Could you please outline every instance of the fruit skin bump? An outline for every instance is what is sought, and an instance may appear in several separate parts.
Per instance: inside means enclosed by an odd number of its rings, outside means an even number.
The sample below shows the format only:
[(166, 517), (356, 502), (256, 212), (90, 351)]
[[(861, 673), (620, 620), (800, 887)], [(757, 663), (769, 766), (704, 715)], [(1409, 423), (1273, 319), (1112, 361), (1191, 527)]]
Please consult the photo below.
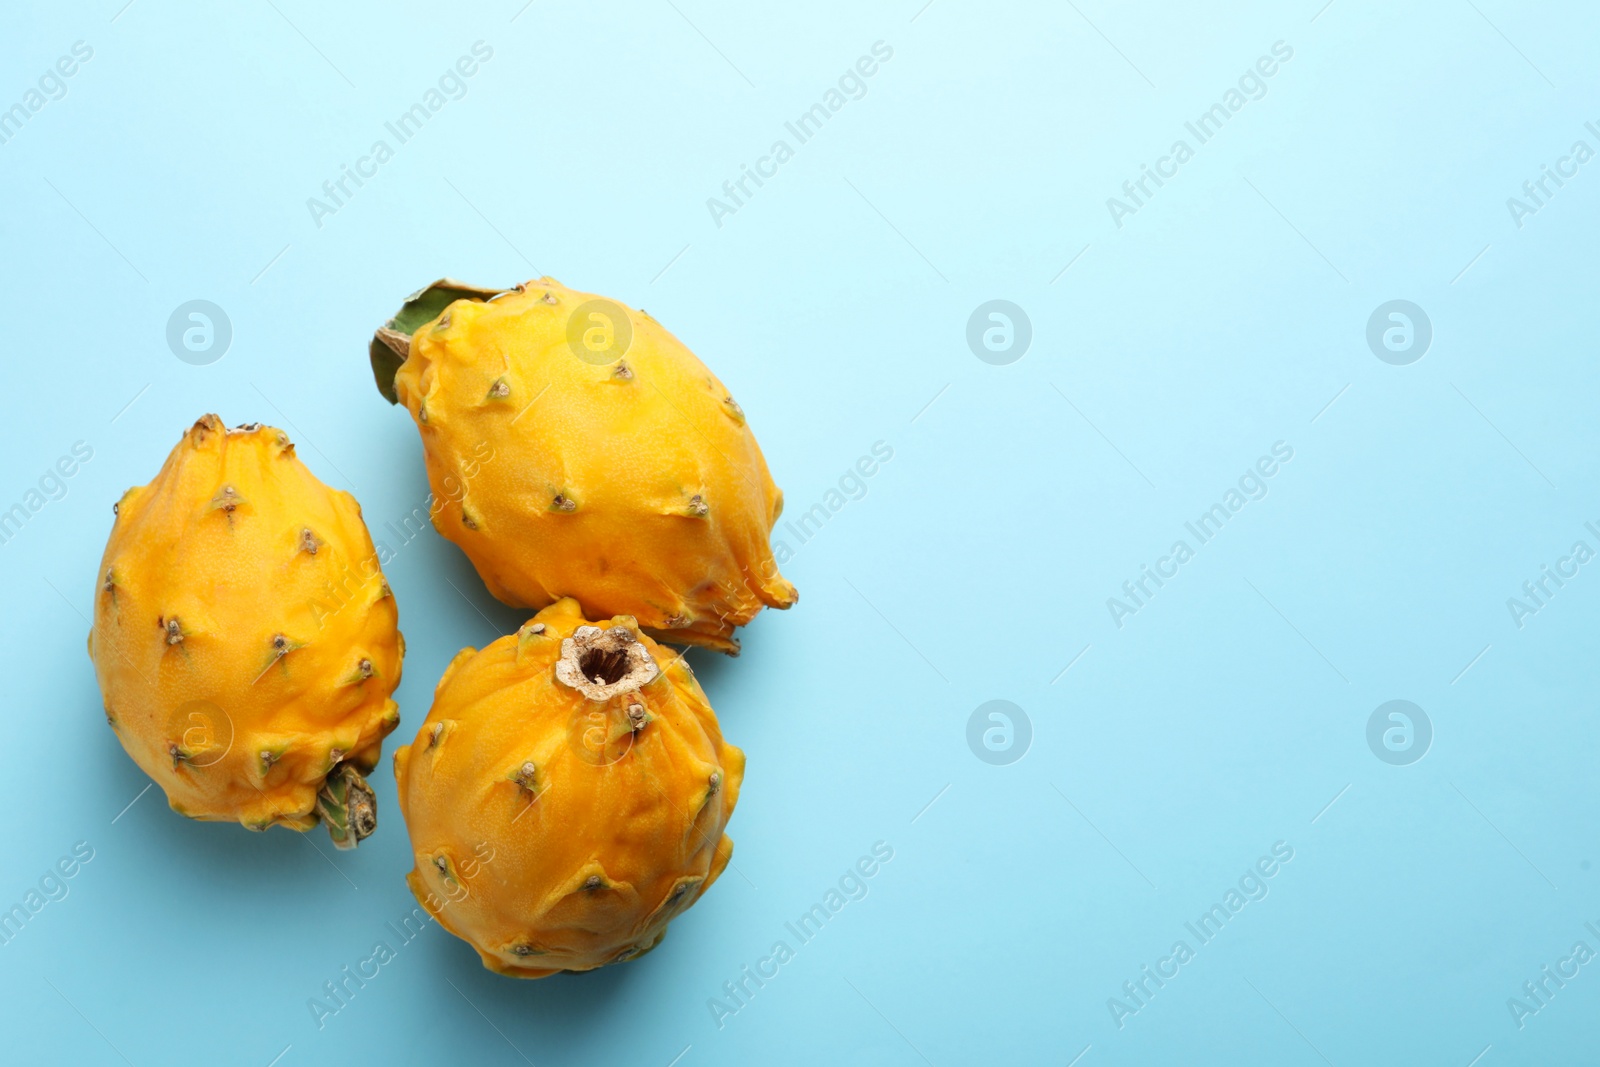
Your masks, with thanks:
[(780, 575), (768, 538), (783, 503), (743, 412), (720, 381), (674, 336), (644, 313), (541, 277), (511, 290), (488, 290), (443, 280), (414, 295), (372, 341), (371, 356), (380, 392), (409, 410), (421, 433), (429, 482), (436, 496), (453, 502), (433, 515), (435, 528), (464, 550), (492, 594), (512, 606), (538, 608), (572, 595), (593, 615), (629, 614), (656, 638), (737, 653), (736, 627), (749, 623), (763, 606), (787, 608), (797, 601), (796, 589)]
[(565, 598), (543, 610), (517, 632), (455, 656), (438, 684), (432, 709), (413, 743), (394, 752), (399, 802), (410, 836), (416, 867), (407, 877), (413, 892), (444, 928), (476, 947), (487, 969), (526, 979), (590, 969), (636, 957), (657, 945), (670, 920), (691, 906), (724, 870), (734, 846), (723, 830), (736, 804), (745, 765), (742, 751), (724, 742), (715, 715), (683, 659), (643, 635), (627, 615), (599, 624), (587, 622), (575, 600)]
[(302, 831), (324, 821), (338, 846), (353, 847), (376, 827), (375, 802), (363, 775), (376, 765), (383, 737), (398, 724), (398, 707), (390, 696), (400, 679), (404, 646), (395, 603), (354, 497), (323, 484), (301, 462), (284, 432), (255, 423), (228, 430), (216, 415), (205, 415), (186, 432), (152, 482), (123, 494), (97, 577), (94, 620), (88, 643), (109, 721), (129, 755), (165, 790), (174, 811), (202, 820), (235, 820), (256, 831), (278, 824)]

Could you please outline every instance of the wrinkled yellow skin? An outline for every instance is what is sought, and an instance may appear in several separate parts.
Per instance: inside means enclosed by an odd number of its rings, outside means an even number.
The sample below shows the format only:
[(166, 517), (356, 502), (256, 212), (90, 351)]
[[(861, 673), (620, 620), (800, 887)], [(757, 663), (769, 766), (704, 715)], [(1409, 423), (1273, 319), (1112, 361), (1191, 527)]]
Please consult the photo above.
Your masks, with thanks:
[(444, 506), (433, 513), (436, 529), (463, 549), (494, 596), (513, 606), (539, 608), (572, 595), (595, 617), (629, 614), (657, 638), (737, 652), (734, 628), (749, 622), (764, 605), (786, 609), (798, 598), (794, 587), (779, 575), (768, 537), (783, 504), (756, 441), (727, 389), (685, 346), (645, 313), (609, 304), (631, 323), (632, 341), (619, 363), (597, 364), (578, 357), (568, 339), (568, 322), (584, 303), (599, 299), (545, 278), (489, 302), (458, 300), (413, 335), (407, 359), (393, 378), (396, 392), (420, 428), (431, 489)]
[[(660, 940), (670, 919), (689, 907), (722, 872), (733, 849), (723, 829), (734, 808), (743, 777), (744, 753), (723, 741), (715, 715), (685, 663), (647, 637), (639, 638), (662, 672), (632, 694), (595, 702), (553, 677), (564, 639), (587, 623), (575, 601), (565, 598), (542, 611), (517, 633), (457, 654), (438, 684), (431, 713), (413, 743), (394, 753), (399, 802), (410, 834), (416, 867), (407, 877), (413, 892), (444, 928), (475, 946), (487, 968), (509, 976), (539, 978), (565, 970), (586, 970), (641, 955)], [(648, 721), (634, 733), (625, 709), (636, 702), (647, 708)], [(633, 619), (619, 617), (598, 626), (636, 629)]]
[(129, 755), (165, 790), (172, 809), (199, 820), (235, 820), (258, 831), (276, 823), (302, 831), (317, 824), (316, 792), (340, 759), (369, 772), (380, 754), (381, 740), (398, 722), (398, 707), (389, 696), (400, 680), (403, 645), (394, 604), (354, 497), (324, 485), (301, 463), (284, 433), (269, 427), (229, 430), (210, 414), (187, 431), (154, 480), (123, 495), (100, 568), (89, 645), (108, 718)]

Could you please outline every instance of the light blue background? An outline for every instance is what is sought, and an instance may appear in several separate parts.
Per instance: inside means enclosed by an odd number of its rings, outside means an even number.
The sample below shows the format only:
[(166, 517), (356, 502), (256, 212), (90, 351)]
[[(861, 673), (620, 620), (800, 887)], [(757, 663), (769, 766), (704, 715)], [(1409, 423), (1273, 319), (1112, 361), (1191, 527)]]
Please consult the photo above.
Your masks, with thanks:
[[(1142, 2), (751, 5), (707, 0), (457, 5), (110, 1), (7, 8), (0, 106), (10, 106), (79, 39), (95, 54), (0, 151), (7, 402), (0, 427), (0, 508), (16, 503), (77, 440), (95, 455), (0, 551), (6, 696), (0, 762), (5, 908), (80, 840), (95, 856), (0, 952), (7, 1058), (27, 1063), (932, 1064), (1573, 1064), (1593, 1061), (1600, 963), (1591, 963), (1519, 1030), (1506, 1002), (1599, 924), (1594, 562), (1519, 629), (1505, 603), (1599, 521), (1594, 298), (1600, 162), (1592, 162), (1519, 230), (1505, 203), (1600, 119), (1596, 12), (1582, 3)], [(468, 947), (434, 927), (401, 949), (391, 928), (414, 908), (388, 759), (375, 777), (382, 825), (358, 853), (334, 853), (324, 837), (187, 822), (169, 811), (105, 726), (84, 644), (96, 565), (119, 493), (150, 478), (184, 427), (205, 411), (282, 426), (317, 475), (358, 495), (377, 536), (426, 498), (416, 431), (373, 390), (364, 347), (404, 294), (441, 274), (501, 286), (541, 274), (648, 309), (714, 367), (747, 410), (794, 515), (813, 505), (879, 440), (895, 455), (785, 568), (803, 601), (748, 628), (742, 658), (693, 657), (727, 732), (750, 756), (730, 872), (647, 959), (592, 974), (522, 984), (484, 972)], [(388, 566), (409, 645), (396, 744), (415, 732), (444, 663), (521, 621), (489, 598), (460, 553), (429, 531)], [(1281, 39), (1294, 58), (1120, 230), (1107, 199)], [(1294, 460), (1120, 630), (1105, 605), (1278, 440)], [(1120, 1030), (1106, 1005), (1278, 840), (1295, 859)], [(894, 59), (720, 229), (705, 205), (879, 39)], [(315, 225), (305, 204), (480, 39), (494, 58), (336, 214)], [(706, 1005), (880, 839), (895, 858), (722, 1028)], [(1436, 733), (1421, 762), (1392, 767), (1367, 748), (1367, 717), (1390, 698), (1421, 705)], [(1363, 336), (1373, 308), (1400, 297), (1426, 309), (1435, 339), (1411, 366), (1381, 363)], [(967, 316), (996, 297), (1024, 307), (1035, 336), (1021, 361), (993, 367), (966, 347)], [(164, 342), (168, 315), (196, 297), (226, 309), (235, 337), (218, 363), (181, 363)], [(967, 718), (988, 699), (1016, 701), (1033, 725), (1025, 758), (993, 767), (967, 748)], [(381, 939), (399, 954), (320, 1030), (306, 1002)]]

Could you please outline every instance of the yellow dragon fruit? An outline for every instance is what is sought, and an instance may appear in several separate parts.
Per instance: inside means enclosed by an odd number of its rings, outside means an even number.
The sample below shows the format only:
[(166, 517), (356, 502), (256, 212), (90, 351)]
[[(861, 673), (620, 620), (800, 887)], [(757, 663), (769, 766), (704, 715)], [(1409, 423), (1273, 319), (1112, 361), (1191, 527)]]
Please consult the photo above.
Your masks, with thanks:
[(187, 431), (152, 482), (123, 495), (97, 578), (95, 616), (88, 643), (109, 721), (131, 757), (166, 791), (172, 809), (196, 819), (237, 821), (257, 831), (276, 824), (303, 831), (325, 820), (337, 846), (352, 847), (376, 827), (375, 797), (363, 778), (380, 756), (381, 740), (399, 721), (391, 694), (400, 679), (404, 645), (395, 605), (355, 499), (320, 482), (301, 462), (284, 432), (254, 423), (230, 430), (209, 414)]
[(763, 606), (787, 608), (797, 600), (796, 589), (779, 574), (768, 537), (783, 503), (744, 414), (723, 385), (681, 342), (645, 313), (541, 277), (511, 290), (483, 289), (443, 280), (414, 295), (374, 339), (370, 352), (380, 392), (408, 409), (421, 432), (429, 480), (437, 500), (450, 502), (433, 513), (437, 530), (464, 550), (492, 594), (512, 606), (539, 608), (571, 595), (593, 616), (630, 615), (657, 638), (737, 653), (734, 629), (749, 622)]
[(415, 895), (444, 928), (475, 946), (487, 968), (510, 976), (537, 978), (565, 970), (582, 971), (636, 957), (658, 944), (669, 921), (697, 900), (728, 864), (733, 842), (723, 834), (743, 781), (744, 754), (723, 741), (716, 717), (684, 661), (639, 632), (634, 619), (623, 615), (597, 625), (586, 621), (577, 602), (567, 597), (546, 608), (516, 633), (456, 655), (439, 682), (430, 714), (413, 743), (395, 752), (399, 803), (409, 831), (416, 868), (407, 878)]

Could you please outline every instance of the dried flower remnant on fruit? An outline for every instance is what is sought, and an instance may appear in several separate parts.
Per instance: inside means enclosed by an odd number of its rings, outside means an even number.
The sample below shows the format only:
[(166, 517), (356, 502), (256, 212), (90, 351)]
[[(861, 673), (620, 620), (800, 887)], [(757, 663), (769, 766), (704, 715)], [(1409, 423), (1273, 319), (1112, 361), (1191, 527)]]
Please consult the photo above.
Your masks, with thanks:
[(601, 701), (636, 691), (656, 678), (661, 670), (646, 648), (627, 627), (616, 626), (604, 631), (594, 626), (581, 626), (561, 642), (561, 655), (555, 667), (555, 679), (562, 684), (577, 690), (590, 700)]

